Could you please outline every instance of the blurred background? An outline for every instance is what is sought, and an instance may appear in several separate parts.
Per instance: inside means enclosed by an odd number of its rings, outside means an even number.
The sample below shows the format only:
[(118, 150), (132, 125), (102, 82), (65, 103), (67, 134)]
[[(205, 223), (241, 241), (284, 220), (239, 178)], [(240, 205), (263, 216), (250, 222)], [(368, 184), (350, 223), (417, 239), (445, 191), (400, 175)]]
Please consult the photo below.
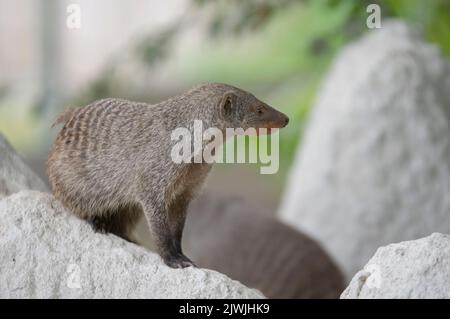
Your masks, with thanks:
[[(223, 192), (243, 194), (274, 210), (280, 197), (287, 172), (297, 146), (301, 141), (301, 132), (322, 79), (336, 53), (344, 45), (368, 30), (365, 23), (367, 17), (366, 8), (369, 3), (379, 3), (384, 18), (391, 16), (406, 20), (424, 32), (430, 42), (437, 43), (446, 54), (450, 55), (450, 13), (448, 1), (397, 0), (385, 1), (279, 0), (225, 1), (177, 0), (167, 1), (129, 0), (64, 1), (48, 0), (0, 0), (0, 130), (25, 157), (37, 172), (45, 179), (45, 161), (56, 131), (49, 128), (58, 113), (69, 107), (81, 106), (104, 97), (118, 97), (154, 103), (203, 82), (223, 82), (244, 88), (289, 115), (291, 122), (281, 133), (280, 173), (273, 175), (260, 175), (258, 168), (247, 164), (217, 165), (209, 181), (209, 187)], [(68, 7), (72, 2), (80, 6), (81, 27), (70, 29), (66, 23), (69, 16)]]
[[(104, 97), (118, 97), (154, 103), (203, 82), (224, 82), (249, 90), (265, 101), (288, 114), (291, 119), (289, 126), (281, 131), (280, 173), (273, 175), (260, 175), (258, 166), (246, 164), (216, 165), (208, 184), (210, 189), (232, 194), (241, 194), (275, 212), (296, 147), (301, 141), (301, 132), (323, 77), (335, 55), (344, 45), (366, 32), (367, 4), (374, 3), (381, 5), (383, 18), (398, 17), (414, 25), (425, 34), (427, 40), (440, 46), (446, 55), (450, 55), (450, 19), (449, 0), (391, 0), (381, 1), (283, 0), (215, 1), (173, 0), (169, 1), (137, 0), (124, 1), (114, 0), (78, 1), (44, 0), (0, 0), (0, 130), (25, 157), (36, 171), (45, 179), (45, 161), (57, 130), (51, 130), (50, 126), (58, 113), (69, 107), (81, 106)], [(79, 4), (81, 28), (67, 27), (68, 5)]]
[[(433, 128), (449, 127), (445, 121), (431, 125), (419, 116), (424, 109), (432, 115), (448, 106), (445, 97), (440, 104), (432, 104), (442, 95), (438, 76), (427, 78), (424, 71), (418, 99), (410, 103), (409, 79), (411, 70), (441, 68), (440, 59), (424, 53), (438, 49), (447, 59), (450, 55), (450, 0), (313, 0), (214, 0), (128, 0), (79, 0), (0, 0), (0, 131), (24, 157), (28, 164), (46, 181), (46, 160), (58, 129), (51, 126), (58, 114), (68, 108), (79, 107), (104, 97), (117, 97), (154, 104), (204, 82), (223, 82), (246, 89), (290, 117), (290, 124), (280, 132), (280, 171), (275, 175), (261, 175), (258, 164), (216, 164), (207, 182), (208, 194), (196, 203), (186, 228), (184, 244), (188, 253), (200, 266), (217, 270), (260, 290), (267, 296), (292, 298), (315, 297), (338, 297), (349, 278), (361, 267), (380, 245), (424, 236), (435, 231), (447, 232), (446, 224), (450, 202), (445, 186), (450, 184), (446, 178), (448, 157), (441, 146), (448, 144), (445, 129), (438, 132), (445, 142), (429, 152), (408, 142), (433, 134)], [(402, 65), (409, 55), (409, 46), (396, 58), (397, 47), (391, 43), (390, 60), (375, 64), (387, 77), (369, 84), (368, 92), (379, 98), (374, 104), (383, 108), (383, 97), (390, 87), (394, 87), (385, 116), (399, 116), (399, 122), (414, 129), (396, 140), (385, 127), (386, 118), (378, 117), (379, 139), (365, 135), (367, 143), (355, 151), (337, 142), (339, 149), (328, 154), (309, 182), (319, 189), (316, 193), (297, 192), (298, 185), (295, 181), (288, 189), (287, 182), (297, 149), (301, 148), (304, 128), (332, 62), (342, 49), (370, 31), (366, 23), (370, 3), (380, 5), (382, 21), (391, 18), (404, 22), (422, 34), (433, 49), (424, 49), (414, 40), (418, 64)], [(287, 189), (294, 199), (300, 194), (304, 205), (285, 210), (316, 215), (316, 211), (325, 213), (309, 226), (326, 231), (320, 243), (325, 245), (326, 251), (302, 232), (303, 225), (294, 230), (295, 223), (283, 223), (274, 216)], [(371, 124), (352, 117), (356, 130), (343, 133), (362, 135), (372, 123), (370, 104), (365, 97), (363, 103), (357, 101), (351, 107), (361, 105)], [(137, 232), (138, 240), (151, 248), (147, 224), (140, 222)], [(346, 56), (351, 69), (355, 58), (363, 68), (370, 52), (361, 50), (360, 56)], [(330, 105), (338, 100), (345, 109), (348, 101), (341, 99), (339, 83), (334, 83)], [(365, 237), (374, 242), (374, 247), (350, 249), (347, 241), (362, 242)], [(390, 155), (396, 155), (400, 143), (406, 144), (398, 167), (391, 166)], [(340, 150), (351, 154), (341, 157), (341, 167), (334, 167), (334, 157)], [(390, 140), (393, 151), (372, 146)], [(421, 155), (434, 153), (439, 155), (436, 168), (433, 161)], [(353, 163), (361, 164), (360, 174), (353, 180)], [(328, 185), (330, 189), (328, 203), (321, 188)], [(333, 246), (342, 237), (343, 254)], [(323, 177), (324, 184), (314, 184), (316, 176)], [(293, 216), (301, 225), (305, 215)], [(355, 225), (352, 229), (345, 223), (352, 218)], [(405, 106), (409, 113), (396, 113)], [(348, 266), (353, 257), (362, 259)], [(249, 143), (256, 143), (256, 137), (247, 138)], [(339, 261), (337, 267), (327, 253)], [(376, 159), (367, 165), (366, 156)], [(309, 179), (302, 174), (300, 184)], [(421, 180), (431, 175), (429, 184)], [(440, 63), (428, 61), (428, 55)], [(333, 162), (328, 171), (327, 160)], [(417, 215), (410, 214), (417, 206)], [(329, 144), (319, 142), (319, 148)], [(414, 227), (402, 221), (410, 220)], [(417, 180), (403, 177), (418, 176)], [(396, 80), (403, 83), (391, 85)]]

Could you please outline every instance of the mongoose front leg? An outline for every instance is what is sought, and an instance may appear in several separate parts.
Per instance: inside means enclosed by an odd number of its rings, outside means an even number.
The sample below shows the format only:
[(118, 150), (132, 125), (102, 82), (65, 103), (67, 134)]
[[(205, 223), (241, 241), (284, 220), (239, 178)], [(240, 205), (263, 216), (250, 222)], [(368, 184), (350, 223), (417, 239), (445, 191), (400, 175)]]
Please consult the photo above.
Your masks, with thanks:
[(175, 242), (174, 236), (171, 230), (168, 213), (163, 202), (157, 202), (153, 201), (143, 201), (142, 204), (145, 216), (148, 222), (151, 231), (154, 238), (158, 253), (161, 257), (166, 265), (173, 268), (183, 268), (194, 265), (193, 263), (178, 251)]
[(190, 199), (189, 193), (178, 196), (174, 202), (170, 205), (169, 210), (169, 219), (171, 227), (171, 232), (173, 237), (175, 248), (180, 256), (188, 263), (195, 267), (197, 266), (187, 257), (183, 254), (182, 249), (182, 238), (183, 230), (185, 223), (187, 213), (187, 209)]

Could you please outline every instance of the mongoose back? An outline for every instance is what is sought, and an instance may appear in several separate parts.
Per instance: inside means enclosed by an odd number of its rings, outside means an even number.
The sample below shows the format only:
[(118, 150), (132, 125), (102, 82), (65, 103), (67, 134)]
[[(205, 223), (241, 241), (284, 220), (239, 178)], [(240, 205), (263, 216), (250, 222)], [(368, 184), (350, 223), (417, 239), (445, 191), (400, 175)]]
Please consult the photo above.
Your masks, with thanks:
[(171, 132), (178, 128), (187, 128), (191, 130), (194, 120), (202, 120), (204, 129), (214, 127), (225, 133), (225, 128), (282, 128), (289, 122), (287, 116), (262, 102), (249, 93), (230, 85), (214, 83), (202, 85), (170, 99), (154, 105), (112, 98), (101, 100), (61, 115), (57, 123), (65, 124), (57, 137), (48, 161), (48, 174), (53, 193), (70, 211), (91, 223), (97, 231), (110, 232), (131, 241), (130, 234), (140, 215), (144, 214), (154, 238), (158, 253), (167, 265), (174, 268), (182, 268), (196, 265), (182, 253), (181, 242), (187, 208), (191, 200), (199, 191), (211, 167), (210, 163), (175, 163), (171, 157)]

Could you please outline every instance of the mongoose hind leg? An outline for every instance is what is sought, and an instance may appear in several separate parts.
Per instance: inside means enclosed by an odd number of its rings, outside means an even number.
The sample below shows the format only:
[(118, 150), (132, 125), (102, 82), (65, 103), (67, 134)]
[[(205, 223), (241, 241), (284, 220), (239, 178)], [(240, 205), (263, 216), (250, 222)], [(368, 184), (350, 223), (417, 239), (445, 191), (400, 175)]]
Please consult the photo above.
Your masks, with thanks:
[(139, 244), (133, 237), (131, 233), (134, 227), (137, 223), (142, 212), (139, 206), (130, 205), (119, 209), (107, 211), (101, 215), (97, 215), (87, 218), (88, 221), (96, 232), (105, 233), (112, 233), (132, 243)]

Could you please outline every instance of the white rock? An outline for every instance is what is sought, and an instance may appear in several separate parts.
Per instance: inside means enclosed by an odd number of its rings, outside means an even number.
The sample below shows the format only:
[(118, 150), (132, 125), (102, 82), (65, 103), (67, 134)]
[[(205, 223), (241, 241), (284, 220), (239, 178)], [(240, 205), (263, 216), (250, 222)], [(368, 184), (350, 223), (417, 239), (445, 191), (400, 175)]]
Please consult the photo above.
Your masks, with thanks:
[(172, 269), (164, 265), (159, 257), (143, 248), (125, 241), (113, 235), (96, 234), (87, 223), (66, 212), (52, 195), (33, 191), (23, 191), (0, 200), (0, 298), (258, 298), (263, 296), (258, 292), (250, 289), (224, 275), (210, 270), (189, 268), (183, 269)]
[(11, 146), (1, 133), (0, 136), (0, 198), (17, 192), (21, 190), (29, 189), (42, 191), (46, 191), (48, 189), (38, 176), (26, 165), (21, 157)]
[(375, 254), (364, 268), (354, 276), (346, 290), (342, 293), (341, 298), (446, 298), (450, 298), (450, 236), (436, 233), (427, 237), (412, 241), (406, 241), (379, 248)]
[(280, 211), (283, 220), (319, 240), (331, 255), (335, 257), (350, 278), (361, 268), (374, 253), (376, 248), (389, 243), (420, 238), (434, 232), (450, 233), (450, 95), (450, 66), (435, 46), (424, 44), (420, 36), (401, 22), (384, 23), (382, 29), (372, 31), (365, 37), (343, 50), (328, 77), (315, 107), (300, 150), (291, 173), (290, 180)]

